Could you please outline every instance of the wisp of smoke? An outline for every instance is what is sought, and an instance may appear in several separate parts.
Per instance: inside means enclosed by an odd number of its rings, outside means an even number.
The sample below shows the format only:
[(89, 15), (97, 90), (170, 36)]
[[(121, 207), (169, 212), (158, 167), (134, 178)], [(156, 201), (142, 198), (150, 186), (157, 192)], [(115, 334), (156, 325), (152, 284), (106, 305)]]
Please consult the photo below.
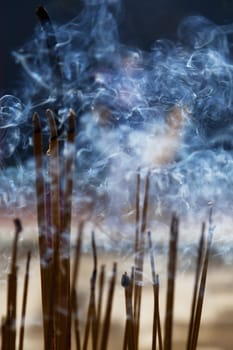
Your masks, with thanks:
[[(79, 17), (62, 26), (54, 25), (57, 42), (54, 48), (60, 71), (58, 75), (50, 56), (46, 41), (46, 33), (38, 27), (32, 40), (13, 55), (23, 69), (21, 85), (16, 97), (6, 95), (0, 99), (0, 131), (1, 145), (0, 156), (2, 160), (12, 155), (18, 145), (30, 155), (31, 149), (31, 116), (36, 109), (42, 116), (47, 107), (53, 108), (58, 116), (60, 126), (64, 124), (69, 108), (75, 109), (78, 133), (76, 143), (76, 169), (75, 181), (76, 185), (74, 201), (84, 203), (98, 216), (102, 218), (120, 216), (134, 208), (135, 177), (139, 167), (144, 174), (149, 168), (151, 175), (150, 209), (159, 216), (174, 209), (180, 216), (206, 209), (210, 201), (221, 211), (231, 211), (233, 194), (233, 164), (232, 151), (233, 101), (232, 86), (233, 70), (230, 37), (233, 31), (233, 26), (218, 26), (209, 20), (199, 16), (192, 16), (184, 19), (179, 27), (176, 42), (165, 39), (156, 40), (149, 53), (126, 45), (120, 41), (115, 17), (118, 1), (86, 1), (84, 10)], [(20, 185), (25, 187), (25, 197), (28, 192), (30, 171), (26, 171)], [(0, 203), (6, 205), (10, 195), (3, 194)], [(29, 161), (21, 166), (30, 168)], [(12, 178), (12, 189), (17, 182)], [(47, 132), (46, 121), (42, 128)], [(6, 177), (4, 170), (1, 177)]]

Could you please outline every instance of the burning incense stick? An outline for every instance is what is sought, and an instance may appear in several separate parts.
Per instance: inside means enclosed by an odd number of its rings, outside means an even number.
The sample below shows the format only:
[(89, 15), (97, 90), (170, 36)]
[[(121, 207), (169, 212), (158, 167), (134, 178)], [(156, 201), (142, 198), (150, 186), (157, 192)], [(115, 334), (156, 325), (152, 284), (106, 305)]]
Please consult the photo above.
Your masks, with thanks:
[(204, 241), (205, 225), (203, 222), (202, 227), (202, 231), (199, 243), (198, 250), (197, 262), (196, 269), (194, 286), (191, 313), (189, 324), (189, 328), (188, 335), (187, 345), (186, 349), (189, 350), (191, 349), (192, 340), (194, 328), (194, 323), (196, 307), (197, 301), (198, 289), (200, 278), (201, 271), (204, 253)]
[(17, 272), (18, 268), (17, 265), (18, 245), (19, 235), (22, 230), (22, 226), (19, 219), (14, 219), (15, 228), (15, 232), (13, 244), (12, 249), (12, 253), (10, 273), (8, 274), (7, 295), (7, 306), (6, 315), (2, 322), (2, 350), (16, 350), (16, 322), (17, 300)]
[[(141, 181), (140, 177), (140, 173), (139, 169), (137, 173), (136, 184), (136, 189), (135, 208), (135, 260), (139, 250), (139, 234), (140, 216), (140, 181)], [(136, 259), (135, 261), (135, 267), (136, 265)]]
[(106, 307), (104, 320), (102, 334), (100, 345), (100, 350), (106, 350), (107, 348), (108, 340), (109, 336), (109, 332), (111, 321), (111, 316), (113, 300), (115, 288), (116, 280), (117, 268), (117, 264), (115, 263), (114, 262), (113, 267), (112, 276), (110, 280)]
[(97, 342), (99, 338), (100, 329), (100, 326), (102, 313), (103, 295), (105, 279), (105, 265), (101, 265), (101, 267), (99, 279), (99, 292), (97, 308), (97, 329), (98, 327), (97, 336)]
[(72, 203), (73, 182), (74, 164), (74, 159), (75, 125), (75, 116), (74, 111), (70, 110), (68, 117), (67, 141), (65, 145), (64, 155), (65, 161), (64, 180), (63, 205), (61, 219), (61, 267), (62, 271), (61, 276), (61, 285), (62, 291), (61, 291), (63, 307), (65, 311), (66, 315), (66, 328), (65, 332), (67, 339), (65, 340), (66, 344), (71, 337), (70, 331), (71, 329), (71, 309), (70, 286), (70, 245), (71, 225)]
[(23, 295), (23, 299), (21, 317), (20, 329), (19, 342), (19, 350), (23, 350), (24, 338), (25, 320), (26, 310), (27, 302), (28, 290), (29, 276), (29, 272), (31, 256), (31, 252), (28, 252), (27, 257), (26, 267), (24, 283)]
[(207, 241), (207, 245), (206, 250), (204, 256), (204, 258), (202, 270), (201, 277), (198, 294), (196, 305), (195, 315), (193, 328), (191, 345), (190, 350), (195, 350), (197, 347), (198, 338), (200, 326), (201, 317), (204, 298), (206, 282), (208, 266), (210, 251), (211, 246), (212, 242), (212, 235), (213, 234), (209, 233)]
[(57, 41), (54, 29), (50, 18), (48, 14), (48, 13), (43, 6), (40, 6), (36, 8), (36, 14), (46, 35), (46, 39), (51, 67), (54, 71), (54, 79), (59, 80), (60, 84), (64, 81), (63, 76), (61, 69), (58, 55), (56, 47), (57, 45)]
[(174, 215), (172, 219), (170, 233), (169, 251), (168, 260), (167, 284), (167, 292), (166, 309), (165, 320), (164, 343), (164, 350), (172, 350), (173, 321), (174, 298), (175, 286), (176, 264), (177, 251), (178, 235), (178, 218)]
[(41, 281), (42, 303), (43, 317), (44, 342), (47, 347), (51, 346), (52, 337), (52, 321), (50, 313), (51, 306), (49, 304), (49, 298), (51, 279), (52, 271), (51, 267), (51, 263), (47, 254), (49, 244), (47, 240), (51, 238), (48, 235), (48, 229), (46, 207), (45, 182), (44, 176), (43, 155), (43, 149), (42, 132), (40, 123), (40, 119), (38, 114), (34, 114), (33, 118), (34, 134), (33, 132), (34, 146), (34, 152), (36, 175), (36, 184), (37, 206), (37, 217), (38, 223), (40, 263)]
[(79, 325), (78, 308), (78, 301), (77, 292), (75, 288), (72, 293), (72, 310), (74, 315), (74, 330), (75, 334), (76, 348), (77, 350), (81, 350), (81, 341)]
[(40, 259), (42, 263), (41, 268), (44, 264), (43, 262), (45, 258), (48, 244), (46, 234), (47, 230), (46, 219), (45, 193), (45, 185), (43, 161), (43, 148), (42, 133), (39, 116), (36, 112), (33, 117), (33, 121), (34, 131), (33, 135), (34, 147), (34, 153), (36, 172), (35, 171), (36, 179), (36, 185), (37, 207), (37, 214), (39, 234), (39, 245)]
[(142, 212), (141, 227), (140, 234), (139, 251), (136, 255), (136, 259), (135, 282), (134, 306), (135, 329), (136, 329), (135, 334), (135, 346), (137, 350), (138, 348), (139, 339), (140, 317), (141, 308), (142, 286), (142, 281), (144, 260), (145, 238), (145, 234), (147, 222), (148, 201), (149, 195), (149, 180), (150, 174), (148, 173), (146, 177), (145, 186), (144, 199)]
[(96, 305), (95, 296), (96, 292), (96, 288), (97, 266), (97, 255), (95, 239), (94, 232), (92, 232), (92, 241), (93, 263), (93, 269), (92, 276), (90, 282), (90, 297), (87, 317), (85, 330), (84, 337), (83, 350), (86, 350), (88, 345), (89, 335), (90, 330), (91, 328), (92, 338), (92, 346), (93, 350), (96, 350), (97, 348), (98, 341), (97, 336), (97, 326)]
[(159, 346), (159, 350), (162, 350), (162, 344), (161, 323), (160, 319), (159, 300), (159, 277), (156, 273), (154, 257), (152, 247), (153, 249), (152, 244), (151, 233), (149, 230), (148, 234), (149, 246), (150, 254), (150, 258), (152, 277), (153, 292), (154, 298), (154, 302), (153, 321), (152, 342), (152, 350), (156, 350), (157, 336), (158, 333)]
[(83, 222), (80, 222), (78, 230), (77, 239), (75, 251), (74, 264), (72, 277), (71, 284), (71, 306), (72, 312), (74, 316), (74, 322), (75, 332), (76, 346), (78, 350), (81, 350), (81, 342), (79, 326), (78, 304), (78, 296), (76, 290), (76, 286), (77, 284), (79, 271), (81, 254), (82, 246), (83, 226)]
[(133, 304), (132, 299), (133, 285), (133, 279), (134, 271), (132, 270), (131, 278), (128, 277), (127, 273), (126, 273), (122, 276), (121, 283), (125, 290), (125, 299), (126, 317), (126, 321), (124, 339), (123, 349), (134, 350), (135, 348), (135, 329), (133, 313)]
[(49, 157), (50, 181), (50, 200), (51, 222), (52, 237), (53, 247), (52, 264), (53, 282), (50, 289), (53, 290), (53, 298), (56, 297), (56, 306), (52, 311), (51, 317), (54, 318), (54, 333), (56, 349), (64, 349), (64, 344), (66, 325), (66, 316), (61, 312), (63, 309), (63, 300), (61, 279), (60, 260), (61, 227), (61, 210), (60, 205), (61, 201), (60, 194), (60, 185), (61, 183), (60, 176), (59, 144), (54, 112), (48, 109), (46, 112), (50, 129), (50, 137), (49, 148), (47, 152)]

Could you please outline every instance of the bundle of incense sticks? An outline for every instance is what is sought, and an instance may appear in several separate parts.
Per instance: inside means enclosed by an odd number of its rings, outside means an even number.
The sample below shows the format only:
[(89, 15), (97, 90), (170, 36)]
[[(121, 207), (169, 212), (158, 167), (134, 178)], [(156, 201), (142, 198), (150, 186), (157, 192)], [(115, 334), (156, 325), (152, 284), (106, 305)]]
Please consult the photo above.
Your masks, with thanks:
[[(67, 140), (67, 146), (72, 148), (61, 157), (54, 113), (48, 109), (47, 114), (50, 127), (50, 138), (49, 149), (47, 153), (50, 178), (49, 195), (50, 201), (49, 206), (46, 202), (43, 154), (42, 133), (39, 116), (34, 114), (34, 150), (36, 165), (36, 179), (40, 257), (44, 336), (45, 349), (71, 349), (71, 316), (74, 315), (74, 324), (76, 344), (77, 349), (87, 350), (90, 342), (93, 350), (105, 350), (108, 346), (109, 330), (111, 323), (111, 315), (116, 279), (117, 267), (114, 263), (110, 282), (104, 319), (102, 320), (102, 309), (105, 269), (102, 265), (99, 277), (99, 293), (97, 302), (97, 288), (96, 284), (98, 273), (97, 251), (94, 233), (92, 235), (93, 270), (90, 282), (90, 295), (86, 321), (83, 333), (83, 341), (81, 340), (80, 323), (78, 317), (79, 313), (78, 282), (79, 269), (82, 245), (83, 222), (79, 226), (72, 277), (70, 279), (70, 237), (72, 193), (73, 184), (74, 146), (75, 137), (74, 124), (75, 112), (71, 111), (68, 117)], [(151, 234), (147, 232), (147, 215), (149, 203), (150, 173), (146, 175), (142, 211), (140, 207), (141, 179), (140, 172), (138, 170), (136, 190), (135, 240), (134, 244), (135, 256), (134, 264), (129, 278), (126, 272), (122, 277), (122, 285), (125, 289), (126, 320), (123, 345), (123, 349), (136, 350), (140, 349), (139, 342), (142, 292), (143, 288), (143, 272), (146, 247), (147, 240), (150, 253), (154, 301), (152, 335), (152, 350), (172, 350), (172, 344), (174, 298), (178, 237), (178, 218), (174, 215), (171, 222), (168, 261), (167, 298), (164, 331), (162, 336), (159, 302), (159, 277), (156, 272)], [(187, 343), (187, 350), (196, 350), (205, 287), (211, 239), (209, 236), (206, 247), (204, 235), (204, 224), (198, 250), (198, 256), (189, 329)], [(51, 257), (47, 251), (52, 250)]]
[[(71, 338), (73, 333), (75, 340), (75, 348), (79, 350), (105, 350), (110, 349), (109, 342), (111, 335), (112, 315), (117, 276), (117, 264), (113, 263), (112, 273), (109, 282), (109, 286), (107, 292), (105, 287), (106, 273), (105, 265), (101, 265), (99, 270), (96, 239), (93, 231), (91, 241), (93, 260), (93, 268), (90, 280), (89, 299), (86, 320), (83, 325), (79, 318), (80, 303), (79, 298), (82, 281), (79, 277), (80, 271), (80, 260), (82, 256), (82, 246), (84, 230), (84, 222), (79, 223), (72, 273), (70, 268), (71, 260), (69, 249), (64, 243), (62, 232), (70, 233), (70, 212), (66, 214), (61, 209), (60, 203), (56, 202), (57, 208), (50, 208), (50, 215), (57, 210), (60, 215), (56, 224), (62, 222), (61, 226), (56, 225), (52, 232), (52, 243), (47, 237), (48, 231), (42, 231), (46, 226), (45, 214), (40, 211), (46, 209), (46, 197), (44, 192), (43, 206), (41, 202), (41, 194), (37, 189), (39, 244), (41, 278), (44, 350), (54, 350), (61, 349), (71, 349)], [(125, 292), (125, 320), (123, 327), (122, 341), (117, 340), (122, 350), (133, 350), (144, 349), (140, 344), (140, 323), (143, 310), (141, 304), (143, 288), (143, 271), (146, 254), (149, 250), (152, 280), (153, 305), (151, 309), (153, 320), (151, 327), (151, 350), (173, 350), (174, 304), (178, 243), (179, 219), (174, 215), (171, 222), (168, 256), (166, 305), (163, 330), (160, 313), (159, 296), (160, 292), (159, 277), (157, 273), (151, 232), (146, 232), (149, 191), (149, 173), (146, 177), (142, 212), (139, 205), (141, 184), (140, 173), (137, 178), (136, 205), (136, 229), (134, 246), (135, 258), (133, 266), (130, 273), (125, 272), (120, 280)], [(7, 293), (7, 307), (6, 314), (2, 319), (1, 336), (2, 350), (24, 350), (26, 308), (28, 295), (29, 271), (31, 253), (28, 253), (24, 281), (22, 307), (19, 332), (17, 332), (17, 270), (18, 238), (22, 229), (20, 221), (16, 219), (10, 272), (8, 276)], [(197, 249), (197, 258), (190, 318), (187, 337), (186, 350), (196, 350), (197, 346), (206, 281), (208, 264), (212, 238), (210, 233), (205, 239), (205, 226), (203, 223), (201, 236)], [(35, 153), (36, 157), (36, 187), (45, 188), (41, 185), (43, 170), (42, 154)], [(34, 118), (34, 146), (40, 139), (39, 118), (37, 114)], [(51, 207), (55, 204), (53, 199), (58, 193), (61, 185), (60, 179), (55, 186), (50, 186)], [(60, 163), (59, 152), (55, 153), (52, 148), (57, 140), (50, 140), (50, 149), (49, 158), (53, 154)], [(69, 117), (68, 135), (73, 130), (73, 111)], [(72, 185), (65, 185), (66, 190), (62, 195), (71, 195)], [(66, 164), (71, 162), (71, 153), (67, 153)], [(50, 158), (49, 163), (57, 172), (60, 167), (54, 168), (54, 164)], [(52, 183), (55, 176), (51, 170), (50, 175)], [(52, 118), (53, 114), (49, 112), (47, 117)], [(51, 137), (56, 129), (51, 128)], [(70, 135), (67, 140), (74, 142)], [(64, 215), (68, 215), (69, 219), (64, 220)], [(17, 334), (18, 333), (18, 346), (16, 346)], [(70, 204), (69, 210), (71, 211), (71, 202), (69, 198)], [(69, 199), (64, 197), (65, 203)], [(53, 251), (50, 255), (47, 250)], [(73, 332), (71, 332), (73, 322)]]
[[(74, 112), (70, 111), (68, 118), (67, 138), (65, 146), (65, 151), (66, 157), (60, 152), (58, 136), (54, 112), (48, 110), (46, 112), (50, 129), (50, 137), (49, 148), (47, 152), (50, 183), (46, 187), (44, 171), (43, 137), (38, 114), (35, 114), (33, 118), (34, 128), (34, 151), (36, 166), (36, 178), (37, 206), (39, 237), (39, 246), (40, 256), (43, 314), (45, 349), (60, 349), (69, 348), (71, 323), (71, 305), (70, 282), (70, 238), (71, 216), (71, 208), (73, 180), (74, 148), (74, 139), (75, 131)], [(48, 194), (44, 193), (46, 188), (48, 188)], [(54, 296), (56, 296), (56, 302), (54, 302)]]
[[(44, 153), (43, 136), (39, 115), (35, 113), (33, 117), (34, 135), (34, 153), (36, 173), (35, 183), (37, 200), (38, 234), (39, 255), (40, 263), (44, 350), (58, 350), (71, 349), (72, 334), (74, 334), (76, 350), (106, 350), (110, 348), (109, 341), (111, 334), (112, 316), (117, 277), (117, 263), (113, 263), (111, 276), (108, 283), (108, 289), (106, 292), (106, 270), (105, 265), (98, 266), (96, 237), (93, 231), (92, 240), (93, 269), (90, 279), (89, 300), (84, 328), (80, 319), (80, 261), (82, 254), (82, 245), (84, 230), (84, 222), (79, 223), (77, 239), (72, 272), (71, 268), (71, 253), (70, 244), (73, 182), (75, 130), (75, 115), (72, 109), (67, 117), (67, 130), (65, 143), (61, 146), (59, 136), (63, 129), (59, 124), (55, 109), (46, 111), (50, 132), (49, 148), (46, 157)], [(174, 304), (178, 243), (179, 221), (175, 214), (171, 221), (168, 257), (166, 306), (165, 310), (164, 327), (162, 327), (159, 298), (160, 294), (160, 286), (159, 277), (156, 268), (152, 237), (151, 233), (147, 231), (147, 214), (149, 205), (150, 173), (146, 175), (142, 208), (140, 208), (140, 198), (142, 183), (140, 171), (138, 171), (136, 184), (136, 201), (134, 256), (133, 266), (129, 274), (126, 272), (122, 275), (121, 284), (124, 289), (125, 317), (125, 321), (123, 326), (124, 330), (122, 338), (122, 350), (138, 350), (142, 347), (140, 343), (144, 265), (146, 253), (149, 249), (152, 279), (153, 307), (151, 311), (153, 315), (153, 323), (151, 327), (151, 350), (173, 350)], [(28, 293), (30, 253), (28, 253), (25, 273), (21, 317), (19, 331), (17, 335), (17, 264), (18, 238), (22, 228), (18, 218), (15, 222), (16, 230), (12, 250), (11, 270), (8, 276), (7, 291), (7, 306), (6, 315), (2, 318), (1, 337), (2, 350), (15, 350), (18, 335), (18, 349), (23, 350), (24, 346), (26, 309)], [(205, 239), (205, 225), (203, 224), (201, 237), (199, 242), (190, 318), (187, 337), (186, 350), (197, 350), (198, 339), (211, 243), (211, 234)], [(36, 11), (39, 20), (45, 33), (49, 57), (53, 71), (52, 78), (58, 87), (62, 99), (63, 74), (59, 60), (56, 37), (51, 21), (45, 9), (40, 6)], [(45, 175), (48, 169), (49, 181)]]
[[(16, 350), (17, 331), (17, 327), (16, 323), (17, 319), (17, 301), (18, 279), (18, 269), (17, 262), (18, 250), (18, 246), (19, 236), (22, 230), (21, 222), (18, 218), (14, 220), (15, 227), (14, 242), (13, 240), (11, 259), (10, 271), (8, 275), (7, 286), (6, 314), (2, 317), (1, 332), (1, 349), (6, 350)], [(23, 296), (21, 312), (18, 349), (21, 350), (23, 349), (24, 340), (25, 320), (27, 301), (28, 290), (29, 274), (31, 255), (30, 250), (27, 254), (26, 270), (25, 273), (23, 291)]]

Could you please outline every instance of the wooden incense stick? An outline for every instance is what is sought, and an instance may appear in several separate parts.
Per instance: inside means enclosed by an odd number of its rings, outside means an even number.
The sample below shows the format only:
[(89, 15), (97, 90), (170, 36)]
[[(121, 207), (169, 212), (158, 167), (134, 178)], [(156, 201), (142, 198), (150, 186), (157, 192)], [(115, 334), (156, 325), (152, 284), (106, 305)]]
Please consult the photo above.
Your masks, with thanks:
[(52, 256), (52, 267), (53, 273), (51, 287), (50, 289), (53, 295), (52, 300), (54, 307), (50, 308), (51, 316), (54, 320), (53, 326), (54, 328), (54, 339), (56, 350), (60, 350), (64, 349), (66, 336), (65, 334), (66, 330), (66, 322), (67, 318), (62, 311), (63, 309), (63, 303), (61, 291), (62, 290), (61, 281), (60, 256), (61, 229), (60, 188), (60, 171), (59, 148), (57, 129), (53, 111), (48, 109), (46, 112), (50, 129), (50, 135), (49, 148), (47, 152), (49, 159), (50, 190), (50, 206), (51, 220), (52, 242), (53, 253)]
[(94, 232), (92, 232), (92, 241), (93, 263), (93, 269), (92, 276), (90, 282), (90, 296), (88, 310), (84, 336), (83, 350), (87, 350), (89, 337), (90, 330), (91, 330), (92, 338), (92, 346), (93, 350), (97, 350), (97, 323), (95, 295), (96, 293), (96, 288), (97, 266), (97, 256), (95, 240)]
[(41, 283), (42, 302), (43, 318), (44, 344), (46, 349), (52, 346), (53, 332), (53, 318), (51, 314), (51, 306), (49, 302), (50, 298), (49, 297), (52, 286), (51, 287), (52, 269), (52, 264), (49, 257), (47, 255), (49, 244), (48, 240), (51, 239), (48, 232), (49, 226), (47, 220), (48, 218), (50, 222), (50, 203), (48, 203), (49, 207), (48, 215), (47, 216), (46, 209), (45, 178), (44, 177), (43, 148), (42, 132), (39, 115), (36, 112), (33, 117), (33, 124), (34, 130), (33, 134), (34, 148), (34, 152), (36, 176), (36, 185), (37, 207), (38, 231), (40, 261)]
[(196, 350), (197, 346), (201, 317), (202, 311), (205, 292), (207, 274), (209, 259), (210, 252), (212, 241), (212, 233), (209, 233), (207, 241), (207, 245), (204, 257), (204, 259), (201, 276), (200, 283), (197, 300), (193, 328), (191, 345), (190, 350)]
[(203, 260), (205, 246), (204, 244), (205, 236), (204, 238), (205, 232), (205, 225), (203, 222), (202, 227), (202, 231), (199, 243), (198, 250), (197, 261), (195, 273), (195, 277), (192, 302), (191, 310), (191, 314), (189, 324), (188, 336), (186, 349), (189, 350), (191, 349), (191, 346), (194, 328), (194, 324), (196, 309), (197, 304), (198, 288), (200, 279), (201, 271)]
[(96, 330), (97, 336), (97, 341), (96, 339), (98, 349), (99, 343), (101, 327), (102, 310), (103, 300), (104, 286), (105, 280), (105, 265), (101, 265), (100, 269), (99, 282), (99, 290), (97, 306), (97, 332)]
[(19, 235), (22, 230), (21, 223), (19, 219), (14, 219), (15, 228), (15, 232), (13, 244), (12, 249), (12, 254), (10, 272), (8, 275), (7, 294), (7, 307), (5, 323), (4, 328), (4, 342), (3, 340), (4, 345), (7, 350), (16, 350), (16, 322), (17, 300), (17, 269), (18, 271), (17, 265), (18, 245)]
[(96, 339), (94, 339), (95, 330), (94, 332), (93, 329), (94, 329), (93, 322), (95, 323), (96, 318), (95, 299), (95, 290), (96, 274), (96, 270), (93, 270), (93, 271), (90, 283), (90, 297), (89, 301), (88, 310), (85, 328), (84, 335), (84, 340), (82, 349), (85, 350), (87, 350), (88, 346), (88, 345), (90, 330), (92, 331), (92, 349), (94, 350), (98, 349), (93, 345), (95, 344), (96, 346)]
[(133, 301), (132, 297), (133, 287), (133, 283), (132, 277), (134, 273), (133, 271), (130, 279), (126, 272), (122, 275), (121, 284), (124, 288), (125, 292), (125, 299), (126, 317), (126, 321), (124, 337), (123, 350), (127, 349), (130, 350), (134, 350), (135, 348), (135, 333), (134, 335), (135, 329), (134, 325), (133, 308)]
[(81, 350), (81, 340), (80, 331), (79, 322), (78, 311), (79, 307), (78, 302), (78, 298), (76, 288), (72, 293), (72, 312), (74, 315), (74, 328), (75, 338), (76, 346), (76, 350)]
[(141, 304), (142, 293), (143, 273), (144, 258), (145, 240), (145, 234), (147, 222), (148, 203), (149, 193), (149, 180), (150, 174), (148, 173), (146, 177), (145, 184), (144, 198), (142, 212), (142, 219), (141, 224), (140, 235), (139, 250), (135, 268), (135, 283), (134, 304), (134, 308), (135, 330), (135, 348), (138, 349), (139, 339), (140, 320)]
[[(35, 177), (36, 175), (35, 183), (36, 187), (37, 207), (37, 213), (39, 236), (39, 247), (41, 266), (39, 267), (44, 267), (47, 248), (48, 244), (46, 235), (47, 229), (46, 219), (45, 190), (44, 168), (43, 163), (43, 147), (42, 132), (39, 115), (36, 112), (33, 116), (33, 125), (34, 129), (33, 136), (34, 149), (35, 167)], [(43, 280), (42, 283), (44, 285)]]
[(109, 336), (109, 332), (111, 323), (111, 317), (113, 301), (114, 294), (116, 281), (117, 269), (117, 263), (114, 263), (113, 266), (112, 276), (110, 280), (108, 294), (107, 298), (107, 302), (104, 319), (103, 326), (102, 334), (101, 339), (100, 346), (100, 350), (106, 350), (107, 348)]
[(157, 333), (158, 335), (159, 350), (162, 350), (162, 344), (161, 323), (160, 317), (159, 302), (159, 277), (156, 273), (155, 263), (154, 258), (152, 242), (151, 236), (151, 232), (149, 230), (148, 235), (149, 246), (150, 256), (150, 260), (152, 276), (153, 293), (154, 297), (154, 303), (153, 318), (152, 339), (152, 350), (156, 350), (157, 346), (156, 347), (157, 341)]
[(64, 343), (67, 345), (71, 339), (71, 304), (70, 281), (70, 247), (71, 225), (72, 203), (73, 182), (74, 164), (74, 159), (75, 123), (75, 116), (74, 111), (70, 110), (68, 118), (67, 138), (64, 151), (65, 167), (63, 179), (64, 183), (63, 202), (63, 206), (61, 216), (61, 271), (62, 269), (61, 278), (61, 295), (63, 307), (66, 316), (65, 325), (66, 329), (64, 332)]
[(54, 29), (50, 18), (48, 13), (44, 7), (42, 6), (38, 6), (35, 11), (38, 18), (46, 36), (46, 40), (49, 54), (50, 64), (54, 72), (54, 78), (62, 84), (64, 80), (63, 74), (61, 69), (59, 56), (57, 50), (57, 41)]
[(80, 264), (82, 245), (83, 227), (84, 223), (82, 221), (79, 225), (76, 244), (75, 249), (74, 263), (72, 276), (71, 283), (71, 303), (72, 313), (74, 317), (75, 336), (76, 342), (76, 348), (79, 350), (81, 349), (81, 340), (79, 326), (78, 304), (78, 296), (76, 287), (78, 279)]
[(164, 350), (172, 350), (173, 321), (174, 298), (175, 286), (176, 264), (177, 253), (178, 233), (178, 218), (174, 215), (172, 219), (170, 232), (169, 253), (168, 258), (167, 287), (166, 308), (165, 319), (164, 342)]
[[(138, 170), (136, 180), (136, 188), (135, 207), (135, 260), (136, 258), (139, 250), (139, 234), (140, 216), (140, 181), (141, 183), (140, 174), (140, 170)], [(135, 261), (135, 267), (136, 265), (136, 260)]]
[(29, 274), (30, 264), (31, 256), (31, 252), (28, 252), (27, 257), (26, 268), (24, 281), (23, 296), (22, 308), (21, 317), (20, 328), (19, 341), (19, 345), (18, 349), (21, 350), (23, 350), (24, 340), (25, 321), (26, 311), (27, 302), (28, 292)]
[(92, 231), (92, 241), (93, 261), (93, 268), (92, 287), (91, 308), (91, 318), (92, 326), (91, 324), (92, 336), (92, 344), (93, 350), (97, 350), (98, 338), (97, 322), (96, 303), (96, 288), (97, 268), (98, 265), (97, 260), (97, 251), (95, 237), (94, 231)]

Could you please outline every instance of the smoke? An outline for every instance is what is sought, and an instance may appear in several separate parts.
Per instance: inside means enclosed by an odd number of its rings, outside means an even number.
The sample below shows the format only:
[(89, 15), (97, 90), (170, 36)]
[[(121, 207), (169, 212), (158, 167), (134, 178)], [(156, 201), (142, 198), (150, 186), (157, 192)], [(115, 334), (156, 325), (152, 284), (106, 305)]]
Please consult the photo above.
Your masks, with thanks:
[[(2, 149), (0, 155), (2, 159), (11, 156), (18, 144), (29, 153), (32, 151), (30, 136), (32, 112), (38, 111), (43, 119), (44, 111), (47, 107), (55, 109), (61, 126), (66, 120), (67, 112), (71, 107), (76, 111), (78, 135), (76, 142), (76, 152), (77, 172), (75, 176), (75, 200), (78, 205), (86, 207), (102, 220), (108, 218), (118, 223), (126, 216), (133, 218), (135, 180), (139, 166), (143, 175), (150, 169), (150, 204), (153, 215), (160, 218), (174, 210), (183, 216), (207, 210), (210, 201), (218, 209), (227, 213), (232, 210), (233, 187), (232, 134), (233, 117), (232, 84), (233, 72), (231, 46), (232, 25), (218, 26), (207, 19), (199, 16), (186, 17), (179, 26), (176, 42), (165, 39), (157, 40), (149, 52), (126, 46), (120, 40), (116, 18), (120, 15), (122, 9), (118, 1), (93, 1), (86, 1), (85, 7), (80, 16), (61, 26), (54, 24), (57, 42), (53, 49), (58, 62), (61, 75), (57, 77), (55, 64), (51, 59), (51, 49), (47, 47), (46, 34), (40, 27), (36, 28), (34, 38), (13, 55), (23, 69), (21, 85), (17, 95), (21, 102), (15, 97), (2, 96), (0, 125)], [(21, 185), (28, 189), (28, 180), (23, 177)], [(43, 122), (44, 134), (48, 133), (46, 123)], [(10, 135), (5, 143), (3, 131)], [(27, 168), (27, 161), (23, 166)]]

